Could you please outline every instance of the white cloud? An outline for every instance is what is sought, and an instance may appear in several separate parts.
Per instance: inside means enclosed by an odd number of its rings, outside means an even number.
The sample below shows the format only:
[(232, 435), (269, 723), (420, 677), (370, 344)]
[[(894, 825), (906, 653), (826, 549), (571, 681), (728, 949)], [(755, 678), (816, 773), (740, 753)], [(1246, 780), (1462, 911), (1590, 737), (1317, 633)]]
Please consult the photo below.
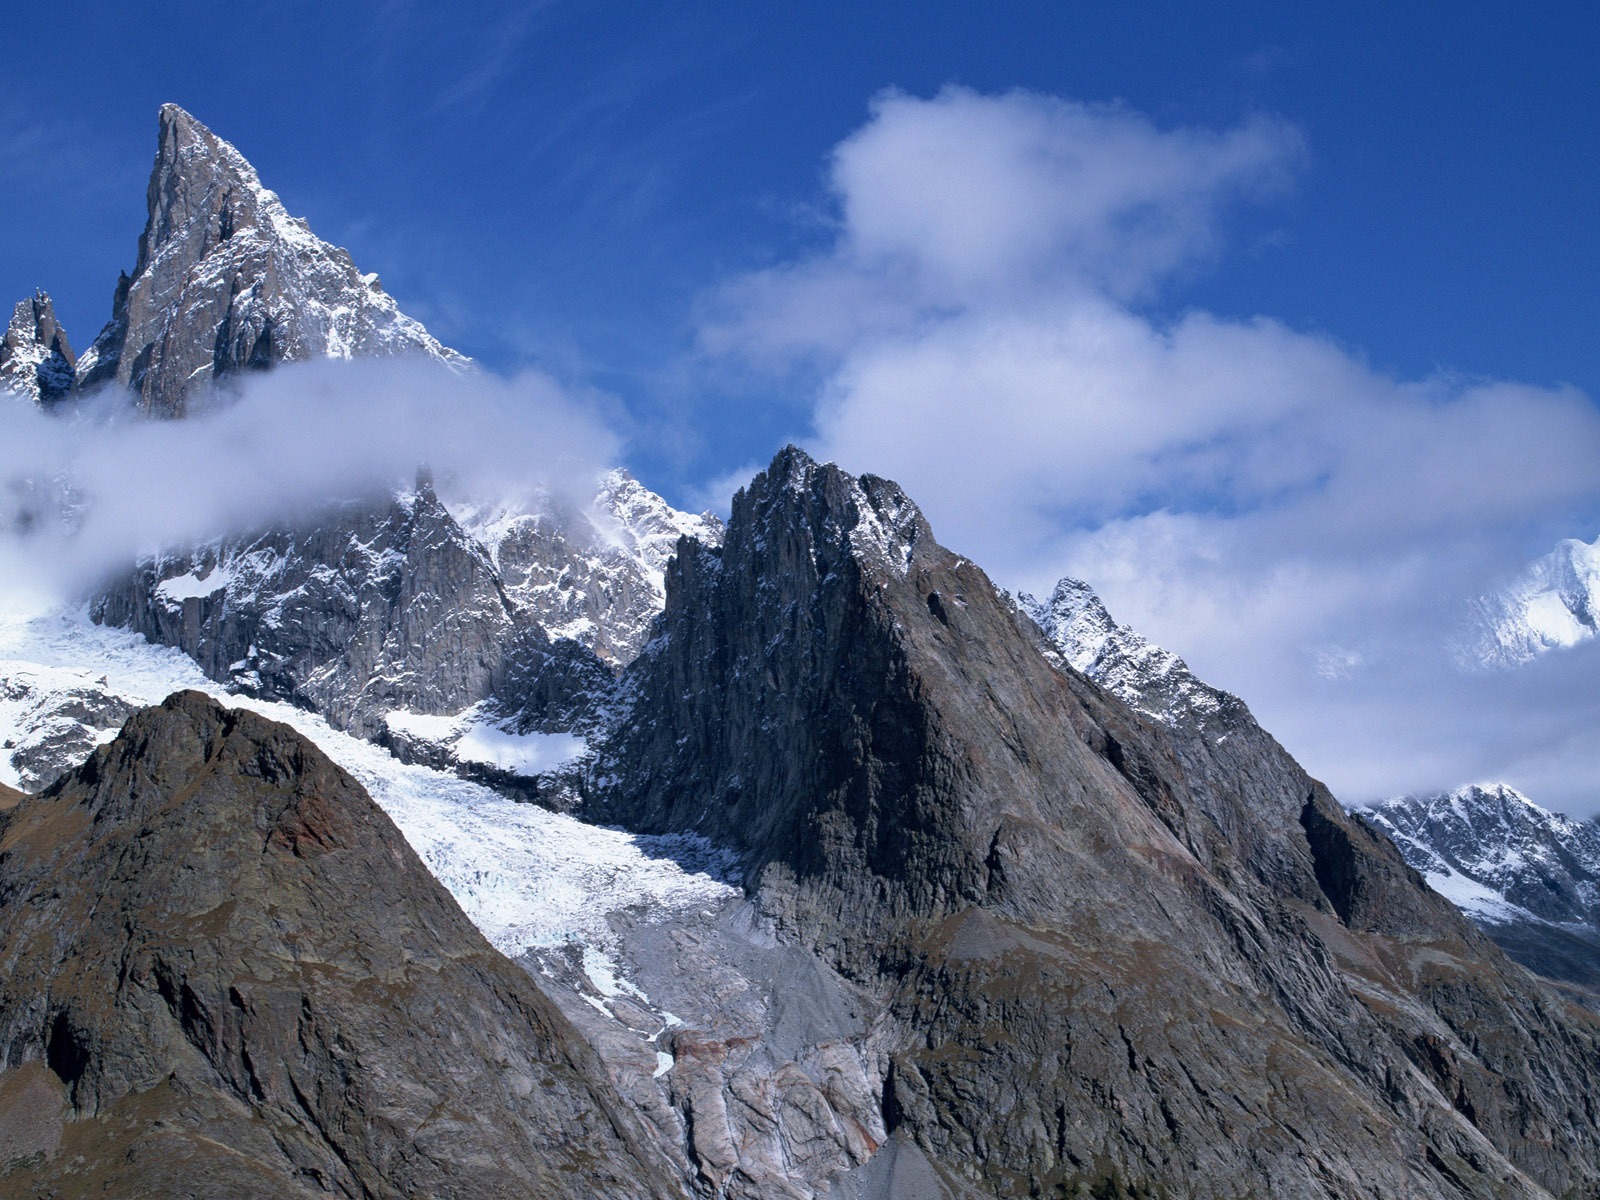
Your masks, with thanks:
[(1304, 155), (1295, 131), (1265, 117), (1226, 131), (1162, 130), (1137, 114), (1017, 93), (993, 98), (953, 89), (929, 100), (889, 94), (832, 157), (839, 223), (832, 243), (811, 257), (731, 282), (718, 293), (703, 330), (706, 349), (769, 367), (796, 355), (821, 355), (828, 376), (816, 399), (814, 450), (852, 469), (892, 476), (923, 504), (943, 542), (978, 558), (1003, 584), (1043, 589), (1060, 574), (1078, 574), (1098, 587), (1116, 616), (1183, 654), (1204, 677), (1241, 693), (1270, 727), (1351, 800), (1489, 775), (1539, 774), (1549, 803), (1600, 807), (1600, 747), (1583, 754), (1568, 735), (1574, 688), (1518, 684), (1519, 712), (1508, 715), (1489, 684), (1458, 679), (1445, 646), (1462, 601), (1535, 552), (1600, 510), (1600, 409), (1578, 391), (1467, 379), (1400, 380), (1373, 369), (1343, 346), (1267, 319), (1235, 320), (1201, 312), (1158, 322), (1135, 306), (1182, 268), (1217, 252), (1228, 205), (1283, 185)]
[(1028, 305), (1068, 290), (1133, 298), (1217, 249), (1217, 221), (1231, 201), (1279, 191), (1293, 178), (1303, 156), (1300, 135), (1283, 121), (1261, 116), (1225, 133), (1202, 129), (1160, 130), (1140, 114), (1118, 105), (1087, 105), (1023, 91), (990, 97), (952, 86), (929, 101), (892, 91), (875, 98), (869, 123), (833, 151), (830, 180), (839, 211), (836, 243), (825, 255), (734, 280), (713, 304), (703, 335), (709, 349), (758, 356), (848, 346), (865, 330), (909, 327), (921, 317), (960, 308)]
[[(181, 422), (134, 418), (109, 401), (70, 418), (50, 416), (22, 403), (0, 404), (0, 582), (13, 596), (51, 597), (83, 588), (142, 553), (315, 513), (333, 499), (354, 498), (412, 481), (423, 463), (432, 469), (442, 491), (458, 487), (477, 496), (518, 497), (537, 485), (586, 502), (598, 474), (616, 458), (617, 440), (601, 417), (609, 402), (599, 395), (574, 395), (534, 372), (508, 381), (479, 373), (459, 374), (425, 361), (363, 360), (286, 366), (248, 379), (237, 395)], [(54, 511), (65, 483), (79, 506), (78, 529), (68, 533)]]

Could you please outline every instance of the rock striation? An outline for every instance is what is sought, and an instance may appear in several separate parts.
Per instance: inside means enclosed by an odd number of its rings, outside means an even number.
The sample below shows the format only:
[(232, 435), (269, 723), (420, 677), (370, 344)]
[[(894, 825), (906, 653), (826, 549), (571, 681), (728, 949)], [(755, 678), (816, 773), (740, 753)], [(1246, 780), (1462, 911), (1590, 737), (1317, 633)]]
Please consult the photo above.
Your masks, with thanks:
[[(1593, 1007), (1600, 980), (1600, 891), (1600, 835), (1592, 822), (1576, 822), (1544, 810), (1505, 785), (1473, 786), (1434, 796), (1397, 798), (1356, 813), (1393, 839), (1407, 861), (1433, 888), (1456, 904), (1517, 962), (1555, 981), (1576, 986), (1576, 997)], [(1019, 599), (1066, 661), (1136, 709), (1160, 721), (1212, 779), (1232, 777), (1248, 788), (1252, 762), (1264, 755), (1282, 764), (1289, 756), (1264, 735), (1241, 700), (1198, 679), (1177, 656), (1113, 621), (1091, 588), (1079, 580), (1062, 579), (1046, 604), (1025, 595)]]
[(1516, 960), (1545, 976), (1584, 987), (1600, 999), (1600, 823), (1574, 820), (1544, 809), (1506, 785), (1471, 785), (1438, 795), (1398, 797), (1373, 806), (1363, 814), (1393, 839), (1410, 864), (1438, 891), (1453, 900)]
[(66, 334), (56, 317), (50, 296), (39, 290), (34, 296), (18, 303), (0, 344), (0, 392), (7, 391), (37, 406), (49, 408), (66, 399), (74, 389), (77, 360)]
[(608, 1084), (593, 1054), (529, 978), (491, 948), (358, 785), (289, 728), (187, 692), (130, 719), (120, 736), (51, 790), (20, 801), (0, 818), (0, 1048), (0, 1195), (63, 1195), (297, 1197), (683, 1196), (675, 1170)]
[(1264, 1196), (1580, 1196), (1600, 1186), (1594, 1096), (1600, 1077), (1600, 1027), (1518, 970), (1409, 868), (1390, 842), (1346, 813), (1268, 737), (1183, 740), (1060, 663), (1031, 623), (973, 565), (939, 546), (915, 505), (889, 480), (851, 477), (790, 447), (736, 499), (722, 549), (680, 542), (658, 635), (625, 674), (617, 722), (586, 780), (589, 813), (651, 831), (692, 830), (737, 848), (755, 905), (781, 940), (808, 949), (873, 999), (886, 1066), (880, 1085), (885, 1145), (911, 1148), (948, 1194)]
[(240, 153), (175, 104), (160, 109), (157, 155), (147, 192), (148, 216), (132, 273), (121, 275), (114, 294), (112, 317), (77, 364), (77, 385), (84, 389), (111, 382), (131, 390), (143, 411), (162, 416), (179, 415), (202, 389), (245, 371), (305, 359), (418, 354), (459, 367), (467, 360), (438, 343), (420, 324), (400, 312), (375, 275), (360, 273), (347, 252), (318, 239), (302, 219), (292, 217)]

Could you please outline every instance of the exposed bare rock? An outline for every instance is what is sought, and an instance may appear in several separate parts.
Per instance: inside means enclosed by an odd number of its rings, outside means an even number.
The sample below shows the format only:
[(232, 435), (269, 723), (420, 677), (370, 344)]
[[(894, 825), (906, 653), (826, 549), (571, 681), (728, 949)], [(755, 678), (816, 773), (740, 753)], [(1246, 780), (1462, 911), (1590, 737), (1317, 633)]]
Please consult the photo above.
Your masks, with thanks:
[(1215, 741), (1176, 737), (1069, 669), (975, 566), (939, 547), (917, 509), (892, 482), (817, 465), (791, 447), (736, 498), (722, 551), (680, 542), (659, 634), (626, 674), (627, 706), (588, 779), (590, 810), (653, 831), (692, 829), (738, 847), (757, 904), (783, 941), (812, 949), (883, 1007), (892, 1045), (881, 1103), (891, 1144), (913, 1144), (934, 1171), (984, 1194), (1252, 1196), (1582, 1196), (1600, 1186), (1596, 1091), (1600, 1084), (1600, 1026), (1522, 973), (1411, 870), (1388, 840), (1349, 816), (1262, 731)]
[(65, 332), (58, 322), (49, 296), (40, 291), (16, 305), (9, 325), (0, 341), (0, 392), (7, 391), (40, 407), (50, 407), (67, 398), (75, 386), (76, 357)]
[(670, 1197), (684, 1194), (674, 1169), (607, 1082), (593, 1054), (529, 978), (485, 942), (361, 788), (289, 728), (186, 692), (132, 718), (118, 739), (50, 791), (23, 800), (0, 820), (0, 1196), (474, 1197)]
[(241, 690), (314, 708), (341, 729), (390, 740), (411, 757), (433, 762), (426, 749), (385, 720), (390, 712), (454, 715), (488, 702), (493, 718), (522, 733), (587, 728), (594, 704), (611, 688), (613, 665), (638, 653), (664, 601), (662, 569), (683, 529), (716, 539), (721, 527), (714, 519), (679, 513), (619, 470), (606, 474), (592, 509), (546, 502), (526, 508), (446, 506), (424, 474), (415, 489), (379, 501), (338, 505), (299, 527), (281, 527), (147, 559), (96, 597), (90, 608), (95, 621), (135, 629), (154, 642), (183, 649), (212, 678)]
[(1456, 903), (1517, 961), (1540, 973), (1580, 988), (1590, 1006), (1600, 1007), (1600, 822), (1575, 820), (1544, 809), (1506, 785), (1472, 785), (1439, 795), (1398, 797), (1373, 806), (1362, 814), (1393, 838), (1410, 864), (1425, 876), (1430, 885)]
[(483, 506), (460, 502), (451, 508), (467, 532), (481, 541), (499, 569), (502, 586), (513, 604), (536, 620), (554, 639), (571, 638), (607, 662), (630, 662), (648, 639), (650, 626), (664, 603), (663, 571), (681, 536), (688, 535), (713, 546), (720, 543), (721, 523), (711, 514), (694, 515), (678, 511), (637, 482), (626, 470), (614, 469), (602, 476), (592, 504), (578, 505), (549, 497), (533, 504)]
[(147, 192), (148, 216), (132, 274), (119, 277), (111, 319), (76, 366), (80, 388), (112, 381), (133, 391), (144, 411), (165, 416), (181, 414), (191, 397), (206, 386), (243, 371), (308, 359), (419, 354), (458, 366), (466, 361), (401, 312), (373, 275), (362, 275), (346, 252), (316, 238), (303, 220), (291, 216), (239, 152), (175, 104), (160, 109), (157, 155)]
[(21, 664), (7, 664), (0, 676), (0, 721), (7, 732), (0, 746), (0, 781), (9, 778), (28, 792), (42, 789), (85, 760), (93, 750), (114, 736), (132, 711), (128, 704), (110, 692), (104, 679), (94, 680), (85, 673), (54, 670)]
[(831, 1182), (870, 1162), (884, 1142), (881, 1082), (889, 1060), (879, 1023), (883, 1008), (809, 951), (775, 939), (743, 899), (730, 899), (700, 914), (639, 912), (614, 923), (617, 940), (613, 952), (637, 987), (596, 989), (575, 947), (537, 954), (531, 964), (552, 984), (551, 993), (609, 1066), (619, 1090), (651, 1121), (667, 1144), (684, 1148), (700, 1193), (734, 1200), (803, 1199), (826, 1195)]
[(192, 552), (146, 560), (135, 573), (96, 599), (92, 613), (99, 622), (134, 628), (153, 641), (183, 649), (215, 680), (321, 711), (335, 726), (369, 737), (382, 732), (386, 710), (453, 713), (500, 692), (515, 667), (520, 639), (542, 640), (540, 632), (510, 606), (484, 550), (464, 534), (424, 478), (415, 490), (378, 503), (345, 505), (309, 529), (278, 529), (255, 538), (215, 543)]

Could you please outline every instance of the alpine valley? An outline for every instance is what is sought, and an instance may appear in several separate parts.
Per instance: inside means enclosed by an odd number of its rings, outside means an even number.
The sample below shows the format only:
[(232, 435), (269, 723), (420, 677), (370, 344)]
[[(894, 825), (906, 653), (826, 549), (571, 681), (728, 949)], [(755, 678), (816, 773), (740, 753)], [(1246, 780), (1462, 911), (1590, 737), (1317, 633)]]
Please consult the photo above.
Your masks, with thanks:
[[(0, 1195), (22, 1197), (767, 1197), (896, 1200), (929, 1197), (1592, 1197), (1600, 1193), (1597, 835), (1495, 787), (1349, 814), (1231, 697), (1109, 617), (1091, 589), (1069, 579), (1044, 603), (1001, 593), (977, 565), (943, 548), (914, 501), (889, 479), (850, 475), (788, 446), (735, 497), (728, 522), (679, 512), (620, 469), (577, 498), (532, 480), (525, 499), (466, 494), (422, 470), (380, 493), (331, 496), (313, 517), (246, 528), (127, 563), (78, 605), (0, 619)], [(43, 292), (21, 302), (0, 349), (0, 399), (63, 421), (109, 397), (148, 421), (203, 420), (255, 372), (324, 358), (405, 357), (446, 376), (478, 369), (402, 314), (376, 280), (290, 215), (235, 149), (171, 104), (162, 108), (146, 225), (106, 326), (77, 356)], [(8, 481), (59, 501), (28, 509), (14, 537), (94, 503), (58, 480)]]

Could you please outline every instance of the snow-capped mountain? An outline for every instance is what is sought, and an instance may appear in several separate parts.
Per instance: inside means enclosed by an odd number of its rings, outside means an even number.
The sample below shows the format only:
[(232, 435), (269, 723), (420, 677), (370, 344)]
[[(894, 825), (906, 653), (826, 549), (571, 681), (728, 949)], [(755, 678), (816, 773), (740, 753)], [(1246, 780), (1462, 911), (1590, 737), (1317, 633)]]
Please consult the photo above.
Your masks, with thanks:
[(1361, 813), (1396, 841), (1409, 864), (1424, 875), (1430, 885), (1461, 907), (1519, 961), (1546, 975), (1600, 988), (1600, 822), (1575, 820), (1544, 809), (1507, 785), (1470, 785), (1439, 795), (1398, 797), (1377, 804)]
[(370, 737), (392, 736), (409, 753), (420, 753), (418, 716), (456, 716), (482, 704), (521, 734), (573, 730), (615, 668), (636, 655), (664, 601), (662, 568), (679, 536), (689, 532), (714, 545), (721, 530), (715, 519), (679, 513), (620, 470), (605, 475), (593, 505), (446, 506), (425, 476), (414, 489), (375, 501), (333, 506), (302, 527), (278, 527), (150, 558), (96, 597), (90, 609), (96, 621), (128, 627), (191, 655), (209, 677), (248, 693), (310, 706), (339, 728)]
[[(1439, 796), (1398, 798), (1359, 812), (1396, 841), (1409, 864), (1524, 965), (1555, 979), (1600, 989), (1600, 826), (1549, 813), (1507, 786), (1469, 786)], [(1234, 751), (1229, 739), (1264, 737), (1240, 699), (1198, 680), (1179, 657), (1113, 620), (1091, 587), (1079, 580), (1062, 579), (1046, 604), (1024, 594), (1018, 600), (1069, 664), (1178, 735), (1180, 746), (1210, 758), (1212, 775), (1226, 778)], [(1254, 756), (1274, 752), (1257, 745)]]
[(1471, 785), (1434, 796), (1393, 798), (1370, 807), (1365, 813), (1398, 843), (1410, 863), (1425, 875), (1432, 886), (1488, 921), (1502, 920), (1509, 907), (1545, 920), (1566, 924), (1600, 924), (1600, 825), (1549, 812), (1507, 785)]
[(1070, 666), (1100, 683), (1129, 705), (1171, 726), (1193, 725), (1201, 728), (1225, 713), (1244, 709), (1241, 700), (1198, 679), (1179, 656), (1153, 643), (1129, 627), (1115, 622), (1092, 587), (1078, 579), (1062, 578), (1045, 603), (1026, 593), (1018, 597), (1019, 606), (1036, 622)]
[(244, 370), (309, 359), (420, 354), (458, 367), (467, 361), (435, 340), (420, 324), (401, 313), (374, 274), (362, 274), (345, 251), (317, 238), (302, 219), (290, 216), (276, 194), (263, 186), (253, 166), (235, 149), (178, 106), (167, 103), (160, 110), (158, 153), (148, 189), (149, 213), (133, 272), (118, 279), (111, 319), (76, 364), (80, 389), (111, 381), (131, 390), (144, 410), (161, 415), (180, 414), (196, 390)]
[(41, 291), (17, 304), (4, 336), (0, 340), (0, 393), (9, 393), (36, 405), (49, 406), (62, 400), (72, 391), (77, 360), (66, 334), (56, 318), (52, 302), (46, 293)]
[(1477, 598), (1470, 605), (1469, 630), (1457, 647), (1457, 659), (1467, 669), (1502, 669), (1518, 667), (1551, 650), (1572, 647), (1595, 636), (1600, 618), (1600, 540), (1592, 544), (1566, 538), (1549, 554), (1535, 561), (1521, 576), (1500, 590)]
[[(309, 706), (342, 729), (385, 740), (398, 752), (438, 763), (467, 752), (466, 724), (512, 738), (573, 730), (613, 669), (636, 655), (664, 601), (661, 571), (684, 533), (715, 542), (717, 521), (678, 512), (622, 470), (596, 480), (594, 498), (567, 499), (529, 483), (530, 502), (452, 493), (447, 504), (426, 481), (386, 496), (327, 500), (327, 506), (299, 524), (243, 530), (199, 546), (170, 548), (109, 583), (91, 602), (95, 620), (128, 627), (191, 655), (210, 678), (244, 693)], [(77, 364), (78, 388), (122, 385), (151, 414), (180, 417), (197, 392), (238, 371), (306, 359), (421, 354), (457, 367), (467, 362), (401, 313), (375, 281), (286, 210), (240, 153), (180, 108), (165, 105), (136, 267), (118, 286), (114, 319)], [(68, 360), (71, 353), (43, 297), (18, 307), (14, 362), (31, 370), (48, 338)], [(442, 743), (423, 734), (446, 728), (422, 718), (452, 718)]]
[(680, 537), (689, 536), (714, 544), (720, 541), (721, 525), (714, 515), (680, 513), (619, 467), (604, 474), (591, 503), (581, 506), (547, 495), (534, 504), (477, 504), (468, 499), (450, 502), (450, 510), (464, 531), (485, 547), (511, 605), (532, 615), (553, 639), (571, 638), (612, 664), (630, 662), (647, 640), (649, 624), (664, 602), (663, 570)]
[[(598, 494), (504, 504), (419, 477), (391, 495), (333, 498), (306, 523), (250, 530), (146, 559), (80, 611), (0, 615), (0, 786), (51, 787), (24, 798), (0, 790), (0, 1077), (0, 1194), (172, 1194), (200, 1180), (227, 1195), (648, 1196), (662, 1200), (971, 1200), (1020, 1194), (1501, 1198), (1593, 1195), (1600, 1184), (1600, 1033), (1420, 880), (1388, 838), (1341, 808), (1233, 698), (1111, 618), (1088, 587), (1067, 580), (1028, 616), (973, 563), (942, 547), (915, 502), (892, 480), (848, 474), (789, 446), (734, 499), (729, 525), (677, 512), (621, 471), (598, 480)], [(181, 417), (199, 385), (274, 359), (281, 279), (316, 282), (280, 319), (313, 319), (343, 293), (321, 242), (287, 235), (262, 194), (231, 200), (249, 165), (178, 110), (167, 109), (140, 270), (119, 292), (123, 325), (90, 370), (130, 384), (150, 412)], [(185, 377), (161, 373), (196, 335), (216, 348)], [(314, 354), (367, 353), (346, 333), (306, 343)]]

